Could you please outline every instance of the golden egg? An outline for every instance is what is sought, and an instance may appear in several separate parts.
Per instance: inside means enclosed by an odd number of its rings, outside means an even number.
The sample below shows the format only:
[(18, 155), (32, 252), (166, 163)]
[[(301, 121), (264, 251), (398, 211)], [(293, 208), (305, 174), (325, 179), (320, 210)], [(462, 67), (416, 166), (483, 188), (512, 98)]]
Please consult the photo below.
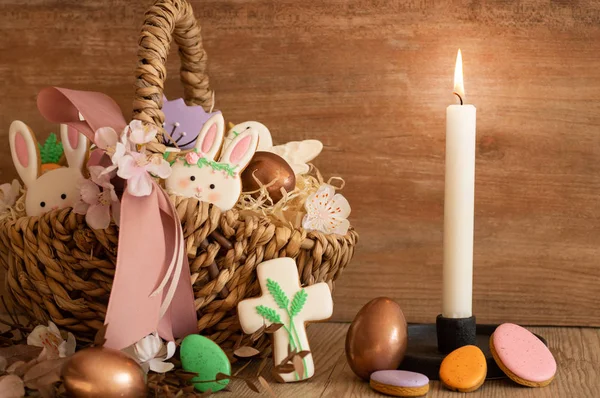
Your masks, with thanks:
[(129, 397), (134, 398), (147, 396), (146, 376), (143, 370), (137, 362), (122, 352), (102, 347), (92, 347), (76, 352), (67, 362), (63, 368), (61, 376), (66, 390), (69, 397), (78, 398), (104, 398)]
[[(270, 152), (264, 152), (258, 151), (254, 156), (246, 168), (241, 175), (243, 192), (251, 192), (260, 189), (256, 179), (263, 185), (273, 184), (267, 188), (270, 197), (275, 204), (283, 198), (281, 188), (284, 188), (286, 192), (290, 192), (294, 190), (296, 182), (295, 173), (289, 164), (282, 157)], [(260, 194), (252, 195), (256, 197)]]
[(347, 360), (353, 372), (362, 379), (369, 380), (371, 373), (380, 370), (393, 370), (398, 368), (405, 355), (408, 342), (408, 334), (407, 323), (399, 305), (391, 299), (384, 297), (380, 297), (370, 301), (358, 312), (347, 332), (345, 347)]

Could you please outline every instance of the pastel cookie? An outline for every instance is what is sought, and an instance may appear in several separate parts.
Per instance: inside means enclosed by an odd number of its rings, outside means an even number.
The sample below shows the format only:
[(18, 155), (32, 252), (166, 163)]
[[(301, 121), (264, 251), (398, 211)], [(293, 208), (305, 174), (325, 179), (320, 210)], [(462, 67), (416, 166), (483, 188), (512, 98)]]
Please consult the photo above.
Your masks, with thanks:
[(495, 361), (505, 374), (516, 383), (531, 387), (545, 387), (554, 379), (557, 369), (557, 364), (551, 352), (545, 344), (532, 333), (523, 327), (510, 323), (504, 323), (497, 328), (490, 338), (490, 349)]
[(418, 373), (400, 370), (383, 370), (372, 373), (370, 377), (370, 385), (372, 389), (381, 393), (388, 395), (400, 397), (418, 397), (426, 395), (429, 390), (429, 380), (425, 375)]
[(288, 142), (288, 143), (271, 147), (265, 150), (278, 155), (287, 161), (296, 174), (305, 174), (309, 172), (310, 168), (307, 163), (315, 159), (321, 152), (323, 148), (323, 144), (319, 140), (310, 139), (312, 140), (296, 141)]
[(259, 139), (257, 131), (250, 129), (238, 134), (227, 147), (223, 147), (224, 131), (224, 120), (222, 114), (218, 113), (210, 117), (202, 127), (197, 139), (193, 150), (178, 158), (171, 165), (171, 175), (165, 180), (166, 191), (183, 197), (194, 198), (204, 202), (212, 203), (223, 211), (231, 210), (237, 202), (242, 191), (241, 173), (250, 162), (256, 151)]
[(79, 200), (80, 195), (78, 183), (83, 177), (82, 172), (88, 153), (88, 138), (70, 126), (61, 125), (61, 140), (68, 167), (61, 167), (55, 165), (42, 174), (40, 147), (32, 130), (24, 123), (20, 121), (13, 121), (9, 130), (9, 140), (12, 158), (17, 171), (27, 188), (25, 207), (27, 216), (40, 216), (45, 213), (54, 210), (71, 207)]
[(229, 359), (220, 347), (211, 340), (203, 336), (192, 334), (183, 339), (180, 349), (180, 356), (183, 369), (190, 372), (199, 374), (191, 380), (197, 390), (203, 392), (210, 390), (214, 393), (225, 388), (229, 382), (229, 378), (215, 382), (217, 373), (222, 373), (227, 375), (231, 375), (231, 365)]
[[(272, 336), (274, 348), (273, 352), (275, 366), (284, 365), (294, 365), (294, 372), (280, 373), (281, 379), (285, 382), (292, 382), (304, 380), (314, 376), (315, 368), (306, 330), (305, 323), (313, 321), (320, 321), (330, 318), (333, 312), (333, 302), (329, 286), (324, 282), (317, 283), (303, 288), (300, 284), (298, 270), (295, 259), (284, 257), (263, 262), (257, 266), (257, 276), (263, 296), (242, 300), (238, 305), (238, 314), (241, 327), (246, 334), (251, 334), (266, 326), (273, 324), (283, 324)], [(301, 358), (302, 362), (300, 371), (289, 354), (289, 350), (294, 350), (298, 353), (305, 351), (306, 355)]]
[(454, 391), (465, 392), (471, 392), (476, 390), (484, 383), (487, 373), (487, 365), (485, 356), (479, 347), (468, 345), (459, 348), (449, 354), (442, 362), (440, 369), (440, 380), (446, 388)]
[(225, 139), (225, 146), (227, 146), (232, 142), (235, 137), (244, 132), (248, 130), (254, 130), (258, 135), (259, 139), (257, 151), (265, 151), (272, 147), (273, 143), (271, 134), (269, 130), (266, 126), (261, 123), (254, 121), (248, 121), (235, 125), (230, 124), (228, 127), (230, 127)]

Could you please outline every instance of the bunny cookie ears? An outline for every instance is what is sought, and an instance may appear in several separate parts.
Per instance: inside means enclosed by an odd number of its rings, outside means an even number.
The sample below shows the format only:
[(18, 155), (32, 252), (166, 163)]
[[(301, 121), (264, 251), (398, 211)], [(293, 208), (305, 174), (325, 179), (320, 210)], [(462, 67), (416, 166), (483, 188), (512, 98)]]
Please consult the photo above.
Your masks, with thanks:
[(9, 139), (12, 158), (17, 171), (27, 188), (25, 205), (27, 216), (38, 216), (48, 211), (71, 206), (79, 199), (78, 181), (82, 176), (82, 171), (88, 152), (88, 139), (73, 128), (61, 124), (61, 138), (68, 167), (60, 167), (41, 174), (41, 159), (38, 144), (34, 134), (26, 124), (20, 121), (13, 121), (9, 130)]
[[(166, 181), (166, 187), (167, 191), (186, 197), (193, 197), (199, 200), (212, 203), (219, 207), (222, 211), (226, 211), (234, 207), (238, 200), (242, 190), (240, 174), (251, 160), (258, 146), (258, 131), (249, 128), (236, 136), (226, 147), (222, 149), (224, 138), (224, 120), (222, 114), (215, 114), (204, 125), (197, 139), (194, 151), (186, 154), (184, 158), (176, 160), (172, 166), (172, 174)], [(217, 156), (222, 152), (221, 157)]]

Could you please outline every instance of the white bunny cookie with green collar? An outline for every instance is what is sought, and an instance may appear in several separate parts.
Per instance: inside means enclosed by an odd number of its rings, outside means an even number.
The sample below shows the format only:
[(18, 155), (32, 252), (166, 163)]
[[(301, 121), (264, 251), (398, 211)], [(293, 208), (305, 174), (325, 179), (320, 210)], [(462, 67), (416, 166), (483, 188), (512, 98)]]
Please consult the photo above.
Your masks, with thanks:
[(41, 174), (41, 162), (38, 144), (34, 134), (26, 124), (20, 121), (13, 121), (9, 130), (9, 139), (12, 158), (17, 171), (27, 188), (25, 203), (27, 216), (39, 216), (49, 211), (73, 206), (79, 198), (79, 190), (78, 186), (79, 180), (83, 178), (82, 171), (88, 152), (88, 138), (71, 127), (62, 124), (60, 134), (65, 156), (69, 167), (60, 167)]
[[(212, 203), (224, 211), (229, 210), (235, 206), (241, 194), (242, 188), (240, 175), (252, 158), (257, 149), (259, 139), (258, 132), (253, 129), (248, 129), (239, 134), (221, 151), (224, 140), (224, 120), (222, 114), (215, 114), (204, 125), (198, 137), (194, 150), (175, 160), (172, 164), (172, 173), (166, 180), (165, 184), (167, 192), (186, 197), (194, 197), (201, 201)], [(222, 152), (221, 157), (217, 156)]]

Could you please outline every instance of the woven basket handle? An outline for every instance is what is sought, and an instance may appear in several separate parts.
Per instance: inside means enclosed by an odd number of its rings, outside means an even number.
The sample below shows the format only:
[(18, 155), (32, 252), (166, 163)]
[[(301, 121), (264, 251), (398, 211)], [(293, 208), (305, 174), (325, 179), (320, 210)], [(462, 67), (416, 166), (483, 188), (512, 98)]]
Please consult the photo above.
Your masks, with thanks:
[(138, 53), (138, 62), (135, 73), (136, 78), (135, 89), (135, 96), (133, 104), (133, 118), (148, 123), (158, 126), (161, 132), (165, 116), (161, 110), (162, 106), (164, 86), (166, 78), (166, 61), (173, 38), (179, 48), (179, 55), (181, 63), (180, 74), (181, 81), (184, 87), (184, 98), (189, 105), (202, 105), (206, 111), (212, 106), (213, 94), (209, 87), (209, 80), (206, 70), (207, 56), (202, 44), (201, 32), (194, 16), (192, 8), (187, 0), (157, 0), (148, 10), (145, 15), (145, 20), (140, 35)]

